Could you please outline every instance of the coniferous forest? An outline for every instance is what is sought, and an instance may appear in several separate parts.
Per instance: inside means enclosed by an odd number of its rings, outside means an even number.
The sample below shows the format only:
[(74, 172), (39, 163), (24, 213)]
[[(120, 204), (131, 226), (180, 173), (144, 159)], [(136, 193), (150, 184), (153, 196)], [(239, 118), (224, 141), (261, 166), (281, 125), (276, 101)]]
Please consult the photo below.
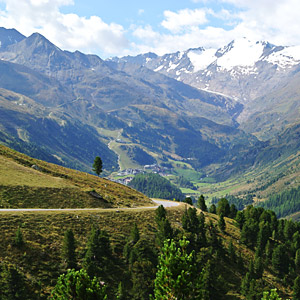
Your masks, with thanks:
[[(69, 227), (56, 242), (59, 255), (51, 262), (49, 253), (44, 253), (34, 259), (40, 261), (34, 276), (29, 276), (31, 259), (28, 247), (30, 236), (24, 234), (25, 229), (18, 227), (9, 246), (13, 255), (20, 260), (13, 264), (7, 256), (1, 263), (0, 289), (1, 299), (156, 299), (281, 299), (289, 299), (300, 299), (300, 223), (277, 218), (275, 212), (259, 207), (248, 206), (244, 211), (239, 211), (224, 198), (216, 204), (216, 213), (208, 213), (200, 196), (198, 203), (202, 210), (185, 204), (181, 213), (175, 213), (160, 206), (153, 213), (153, 222), (147, 225), (147, 230), (139, 224), (132, 222), (128, 231), (118, 242), (115, 236), (105, 231), (95, 219), (91, 225), (84, 247), (79, 243), (82, 238), (79, 227)], [(47, 269), (47, 276), (40, 273), (40, 269)], [(26, 223), (21, 226), (26, 229)]]

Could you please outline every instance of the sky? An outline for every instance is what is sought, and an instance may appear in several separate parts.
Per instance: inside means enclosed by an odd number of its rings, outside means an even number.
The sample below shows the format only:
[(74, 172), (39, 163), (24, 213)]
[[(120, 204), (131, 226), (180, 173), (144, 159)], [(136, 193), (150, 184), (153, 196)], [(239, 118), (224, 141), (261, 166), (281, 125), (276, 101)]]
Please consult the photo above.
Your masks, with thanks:
[(150, 0), (104, 0), (0, 0), (0, 27), (14, 28), (26, 36), (39, 32), (61, 49), (72, 51), (78, 50), (87, 54), (96, 54), (105, 59), (114, 56), (136, 55), (142, 53), (153, 52), (159, 55), (200, 47), (209, 48), (219, 48), (238, 38), (246, 37), (251, 40), (258, 41), (264, 40), (277, 45), (300, 45), (300, 0)]

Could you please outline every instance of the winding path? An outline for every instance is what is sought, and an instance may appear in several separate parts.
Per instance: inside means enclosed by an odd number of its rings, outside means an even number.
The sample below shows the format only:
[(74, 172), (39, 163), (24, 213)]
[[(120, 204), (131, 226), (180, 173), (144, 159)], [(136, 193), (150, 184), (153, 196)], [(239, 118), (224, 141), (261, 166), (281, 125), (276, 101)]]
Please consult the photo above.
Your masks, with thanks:
[(60, 212), (83, 211), (103, 211), (101, 212), (108, 211), (119, 211), (126, 210), (155, 209), (160, 205), (162, 205), (167, 208), (168, 207), (175, 207), (180, 205), (182, 203), (167, 200), (153, 199), (151, 200), (158, 205), (154, 206), (142, 207), (133, 207), (107, 208), (109, 209), (101, 208), (66, 208), (62, 209), (56, 208), (48, 208), (50, 209), (42, 208), (29, 208), (9, 209), (11, 208), (4, 209), (0, 209), (0, 213), (3, 212), (41, 212), (45, 211), (45, 212), (49, 211)]

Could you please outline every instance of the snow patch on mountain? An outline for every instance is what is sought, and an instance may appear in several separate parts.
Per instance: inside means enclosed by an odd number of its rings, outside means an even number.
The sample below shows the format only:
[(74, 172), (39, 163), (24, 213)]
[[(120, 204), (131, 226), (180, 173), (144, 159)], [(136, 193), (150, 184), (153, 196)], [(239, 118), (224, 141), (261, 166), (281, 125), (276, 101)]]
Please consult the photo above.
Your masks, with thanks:
[(192, 50), (187, 53), (187, 55), (194, 68), (194, 72), (195, 72), (206, 69), (209, 65), (215, 61), (217, 57), (216, 56), (216, 49), (200, 49), (198, 50)]
[(168, 73), (170, 70), (173, 70), (177, 68), (179, 64), (180, 63), (176, 64), (173, 64), (170, 60), (169, 67), (167, 70)]
[(264, 49), (264, 44), (260, 42), (254, 43), (245, 38), (236, 40), (221, 50), (221, 53), (225, 53), (217, 59), (217, 66), (221, 67), (222, 70), (230, 70), (236, 67), (250, 67), (254, 66), (256, 62), (260, 59), (263, 53)]
[(155, 69), (154, 68), (154, 72), (158, 72), (164, 68), (164, 65), (161, 65)]
[(272, 54), (265, 58), (266, 61), (275, 65), (283, 69), (289, 66), (291, 66), (299, 64), (300, 60), (300, 46), (292, 46), (290, 47), (286, 47), (282, 50), (281, 51), (273, 52)]

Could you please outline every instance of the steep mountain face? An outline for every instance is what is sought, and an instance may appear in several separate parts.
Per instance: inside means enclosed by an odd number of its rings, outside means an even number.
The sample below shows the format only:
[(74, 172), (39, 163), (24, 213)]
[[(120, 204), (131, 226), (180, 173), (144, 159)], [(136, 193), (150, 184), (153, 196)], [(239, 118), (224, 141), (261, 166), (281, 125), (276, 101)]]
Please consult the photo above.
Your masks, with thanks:
[(217, 49), (206, 49), (202, 47), (185, 51), (159, 56), (150, 53), (133, 57), (113, 58), (112, 61), (119, 62), (128, 62), (145, 66), (150, 69), (191, 85), (197, 88), (222, 93), (234, 97), (244, 104), (269, 92), (278, 86), (285, 79), (289, 79), (298, 69), (300, 62), (300, 46), (290, 47), (275, 46), (267, 42), (253, 42), (244, 38), (233, 41), (223, 48)]
[(209, 49), (199, 48), (160, 56), (150, 53), (133, 57), (114, 58), (109, 60), (119, 64), (134, 65), (140, 65), (195, 87), (202, 90), (208, 90), (225, 95), (229, 95), (239, 103), (243, 105), (243, 111), (237, 116), (236, 121), (240, 124), (240, 128), (265, 140), (275, 136), (288, 125), (300, 120), (298, 111), (300, 94), (299, 88), (300, 54), (300, 46), (286, 47), (273, 45), (267, 42), (252, 42), (244, 38), (233, 41), (221, 49)]
[(87, 171), (91, 171), (91, 163), (100, 151), (107, 171), (117, 167), (117, 158), (116, 156), (99, 137), (97, 131), (92, 127), (71, 118), (67, 115), (51, 110), (22, 95), (4, 89), (0, 89), (0, 141), (4, 144), (26, 153), (34, 154), (36, 158), (45, 159), (51, 162), (70, 166)]
[(300, 122), (300, 78), (300, 74), (298, 71), (290, 80), (281, 85), (281, 87), (263, 96), (257, 98), (253, 100), (252, 105), (246, 105), (245, 109), (239, 117), (241, 124), (240, 128), (257, 136), (263, 140), (267, 140), (271, 137), (275, 137), (288, 126), (291, 126), (296, 123)]
[(0, 28), (0, 49), (3, 49), (10, 45), (12, 45), (21, 41), (26, 38), (26, 37), (14, 29), (8, 29), (1, 27)]
[[(9, 130), (17, 119), (10, 117), (14, 122), (9, 123), (9, 118), (3, 119), (2, 124), (6, 134), (13, 134), (15, 138), (20, 138), (19, 133), (25, 127), (28, 132), (23, 136), (30, 136), (28, 141), (42, 144), (44, 146), (52, 145), (51, 149), (65, 154), (70, 146), (70, 153), (76, 152), (72, 157), (78, 160), (81, 154), (77, 153), (75, 143), (80, 143), (87, 151), (93, 148), (86, 139), (83, 145), (80, 136), (96, 138), (101, 145), (94, 148), (105, 155), (111, 169), (117, 160), (108, 148), (109, 142), (116, 138), (112, 131), (117, 132), (119, 138), (139, 147), (154, 156), (156, 161), (164, 161), (176, 154), (182, 160), (189, 159), (196, 169), (209, 164), (224, 160), (228, 155), (254, 144), (257, 142), (255, 138), (238, 129), (236, 119), (243, 110), (243, 105), (231, 98), (218, 94), (200, 90), (141, 66), (134, 68), (126, 64), (116, 64), (112, 61), (106, 62), (93, 55), (85, 55), (79, 52), (71, 53), (60, 49), (39, 34), (35, 34), (0, 49), (0, 66), (3, 70), (0, 80), (0, 87), (28, 97), (33, 100), (46, 115), (41, 123), (35, 120), (47, 135), (43, 137), (31, 127), (33, 111), (24, 112), (29, 108), (25, 105), (17, 129)], [(57, 136), (66, 137), (67, 133), (71, 140), (64, 146)], [(92, 161), (93, 154), (83, 156), (86, 158), (85, 164)], [(58, 118), (57, 124), (52, 126), (53, 118)], [(55, 132), (55, 138), (50, 141), (51, 132)], [(72, 125), (68, 131), (65, 124)], [(34, 118), (41, 118), (38, 113)]]

